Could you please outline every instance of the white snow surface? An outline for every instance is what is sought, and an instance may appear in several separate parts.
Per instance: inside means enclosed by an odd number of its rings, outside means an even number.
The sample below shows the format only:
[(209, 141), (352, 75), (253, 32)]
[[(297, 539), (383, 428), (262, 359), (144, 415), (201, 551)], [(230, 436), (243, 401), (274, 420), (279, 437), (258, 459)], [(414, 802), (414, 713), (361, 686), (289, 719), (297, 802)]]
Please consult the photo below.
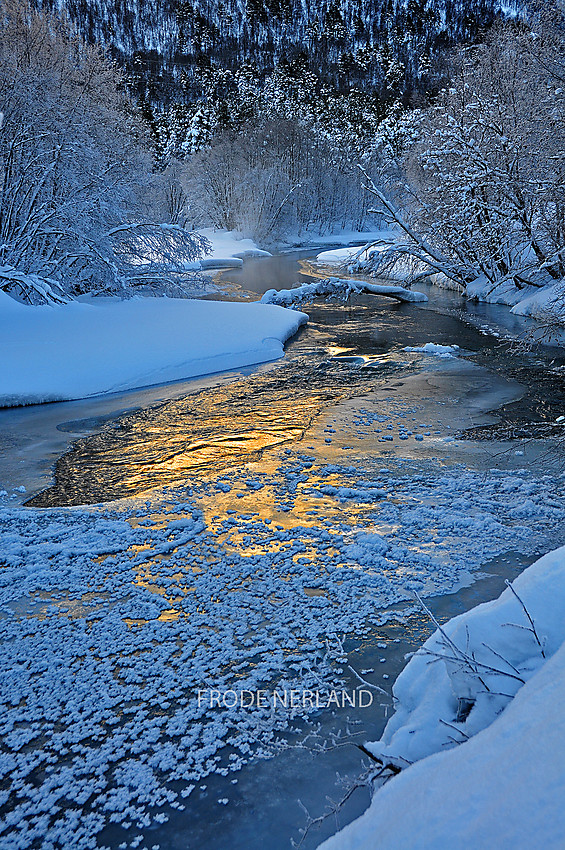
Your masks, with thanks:
[[(451, 620), (441, 631), (436, 631), (409, 663), (393, 687), (398, 706), (380, 741), (366, 746), (377, 756), (405, 768), (376, 793), (367, 812), (321, 846), (326, 850), (384, 850), (402, 847), (441, 850), (453, 847), (494, 847), (511, 850), (533, 847), (562, 848), (565, 831), (565, 721), (562, 713), (565, 696), (565, 622), (562, 614), (565, 604), (565, 546), (544, 556), (519, 576), (513, 583), (497, 600), (481, 605)], [(462, 700), (473, 706), (465, 720), (456, 718)], [(470, 663), (461, 660), (464, 652)]]
[(277, 359), (283, 355), (283, 343), (308, 319), (305, 314), (259, 303), (246, 304), (170, 298), (136, 298), (124, 301), (112, 298), (92, 299), (85, 303), (72, 302), (60, 305), (26, 306), (0, 291), (0, 407), (73, 399), (184, 379)]
[(374, 240), (381, 239), (389, 244), (372, 245), (368, 244), (337, 248), (322, 252), (316, 256), (316, 264), (323, 266), (347, 266), (350, 262), (358, 260), (367, 259), (375, 253), (382, 252), (395, 242), (394, 234), (388, 231), (372, 235)]
[(562, 323), (565, 319), (565, 281), (561, 281), (556, 284), (532, 291), (527, 296), (523, 298), (512, 308), (511, 312), (520, 315), (529, 316), (540, 319), (548, 319), (549, 316), (557, 317)]
[(436, 343), (428, 342), (421, 346), (413, 347), (406, 347), (402, 350), (409, 352), (413, 352), (424, 353), (430, 355), (437, 356), (443, 359), (448, 359), (458, 356), (459, 352), (459, 346), (454, 344), (449, 346)]
[(270, 252), (260, 249), (252, 239), (243, 237), (239, 232), (235, 231), (216, 230), (212, 228), (199, 229), (200, 234), (208, 239), (212, 247), (212, 252), (206, 256), (206, 261), (225, 261), (236, 258), (241, 260), (251, 257), (267, 257), (272, 256)]
[(288, 234), (282, 240), (289, 248), (308, 247), (318, 248), (325, 245), (332, 246), (332, 252), (336, 245), (362, 247), (367, 244), (380, 239), (394, 238), (397, 232), (391, 228), (386, 230), (380, 229), (373, 229), (360, 231), (351, 229), (339, 230), (333, 230), (322, 235), (315, 231), (304, 231), (300, 233)]
[(405, 255), (398, 255), (393, 262), (389, 262), (385, 257), (392, 247), (400, 245), (403, 241), (401, 233), (392, 229), (375, 232), (364, 244), (324, 251), (317, 255), (315, 264), (322, 267), (332, 267), (337, 270), (346, 268), (349, 273), (356, 274), (365, 274), (368, 265), (374, 266), (379, 259), (379, 255), (383, 255), (380, 261), (384, 263), (381, 274), (377, 275), (372, 268), (371, 276), (398, 282), (410, 280), (417, 274), (426, 274), (430, 271), (428, 266)]
[(345, 300), (352, 294), (368, 293), (392, 298), (401, 302), (420, 303), (428, 301), (426, 294), (417, 291), (413, 291), (397, 285), (385, 285), (347, 279), (343, 279), (331, 277), (308, 284), (302, 284), (291, 289), (269, 290), (261, 297), (262, 303), (290, 306), (312, 300), (317, 297), (337, 297)]
[(565, 319), (565, 281), (560, 281), (540, 287), (529, 285), (519, 290), (511, 281), (505, 281), (495, 286), (484, 277), (480, 277), (467, 285), (467, 297), (482, 302), (508, 305), (512, 314), (532, 317), (538, 320), (546, 321), (550, 320), (562, 323)]

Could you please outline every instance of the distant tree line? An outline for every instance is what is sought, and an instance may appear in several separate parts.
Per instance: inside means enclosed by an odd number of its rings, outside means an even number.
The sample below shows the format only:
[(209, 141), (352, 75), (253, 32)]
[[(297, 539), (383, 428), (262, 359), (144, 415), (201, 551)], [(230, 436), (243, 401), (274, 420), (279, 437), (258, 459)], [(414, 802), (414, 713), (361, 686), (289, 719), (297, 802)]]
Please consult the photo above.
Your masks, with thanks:
[(65, 8), (83, 36), (91, 43), (107, 46), (126, 68), (140, 95), (149, 103), (166, 105), (170, 100), (197, 100), (200, 73), (207, 68), (235, 71), (245, 64), (253, 64), (260, 73), (269, 73), (281, 62), (303, 57), (320, 80), (344, 93), (353, 88), (379, 92), (383, 77), (382, 56), (387, 54), (404, 69), (394, 95), (409, 98), (413, 92), (421, 94), (435, 83), (430, 71), (437, 57), (454, 44), (476, 40), (482, 30), (506, 14), (520, 12), (525, 6), (524, 0), (313, 0), (306, 5), (299, 0), (178, 0), (146, 0), (142, 3), (126, 0), (35, 0), (38, 6), (55, 12)]

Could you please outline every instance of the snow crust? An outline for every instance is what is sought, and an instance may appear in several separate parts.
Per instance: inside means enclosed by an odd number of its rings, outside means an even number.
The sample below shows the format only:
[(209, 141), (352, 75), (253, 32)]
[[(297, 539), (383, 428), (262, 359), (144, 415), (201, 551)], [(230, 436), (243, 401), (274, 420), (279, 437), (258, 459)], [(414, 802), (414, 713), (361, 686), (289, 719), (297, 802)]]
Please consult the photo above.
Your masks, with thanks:
[(418, 352), (440, 357), (443, 359), (449, 359), (458, 356), (459, 352), (459, 345), (450, 345), (450, 346), (429, 342), (417, 347), (406, 347), (402, 350), (409, 352)]
[(0, 407), (73, 399), (167, 382), (273, 360), (283, 356), (283, 344), (308, 319), (305, 314), (259, 303), (246, 304), (169, 298), (93, 299), (85, 303), (72, 302), (60, 305), (27, 307), (0, 291)]
[[(520, 575), (500, 597), (451, 620), (442, 631), (436, 631), (409, 663), (393, 687), (398, 706), (380, 741), (367, 745), (375, 755), (405, 768), (400, 774), (376, 792), (368, 812), (322, 845), (325, 850), (362, 850), (404, 847), (440, 850), (458, 844), (468, 847), (524, 848), (528, 847), (561, 848), (565, 831), (565, 771), (565, 722), (562, 709), (565, 696), (565, 623), (562, 614), (565, 603), (565, 546), (544, 556)], [(457, 719), (463, 701), (470, 711), (465, 719)], [(471, 659), (471, 664), (461, 661), (454, 646)]]

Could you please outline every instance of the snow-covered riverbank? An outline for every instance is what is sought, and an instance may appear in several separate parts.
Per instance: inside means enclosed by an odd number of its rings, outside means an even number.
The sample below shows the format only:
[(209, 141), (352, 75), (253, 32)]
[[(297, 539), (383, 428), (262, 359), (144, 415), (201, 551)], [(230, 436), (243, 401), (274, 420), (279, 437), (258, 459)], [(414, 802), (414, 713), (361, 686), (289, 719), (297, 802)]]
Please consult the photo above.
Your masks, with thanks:
[(562, 715), (565, 696), (565, 627), (562, 614), (565, 603), (565, 546), (544, 556), (522, 573), (498, 599), (481, 605), (457, 617), (432, 635), (403, 671), (393, 688), (398, 705), (380, 741), (366, 746), (378, 758), (402, 768), (402, 772), (376, 792), (368, 812), (323, 844), (324, 850), (395, 850), (400, 847), (442, 850), (452, 847), (454, 836), (465, 847), (525, 848), (530, 847), (561, 848), (565, 831), (565, 771), (565, 722)]
[[(544, 286), (523, 285), (520, 289), (511, 281), (506, 281), (494, 286), (490, 281), (482, 277), (467, 285), (465, 297), (479, 302), (504, 305), (515, 315), (532, 317), (546, 326), (554, 324), (553, 338), (565, 320), (565, 281), (551, 282)], [(394, 245), (399, 236), (398, 231), (390, 230), (377, 234), (375, 239), (353, 246), (323, 251), (317, 255), (316, 265), (323, 269), (333, 270), (334, 273), (342, 273), (346, 270), (351, 273), (363, 275), (365, 268), (372, 268), (370, 273), (374, 276), (374, 259)], [(415, 265), (413, 261), (401, 258), (391, 267), (387, 267), (382, 277), (398, 282), (406, 282), (414, 274), (426, 274), (426, 268), (423, 264)], [(460, 287), (453, 283), (444, 274), (430, 274), (429, 279), (432, 284), (444, 288), (462, 291)]]
[[(200, 423), (194, 395), (167, 413), (166, 406), (108, 431), (131, 435), (114, 450), (84, 455), (85, 464), (69, 468), (73, 488), (86, 477), (101, 483), (95, 502), (108, 500), (111, 477), (120, 469), (128, 480), (154, 475), (135, 498), (87, 508), (30, 509), (17, 506), (19, 492), (0, 494), (2, 576), (0, 638), (6, 782), (13, 793), (3, 805), (9, 816), (3, 837), (15, 847), (27, 847), (37, 838), (79, 847), (161, 846), (162, 850), (207, 846), (213, 850), (258, 848), (267, 839), (280, 850), (305, 822), (297, 796), (316, 814), (326, 794), (339, 798), (331, 783), (335, 771), (352, 773), (340, 748), (324, 780), (317, 760), (306, 764), (302, 777), (320, 796), (302, 797), (292, 756), (286, 782), (277, 762), (269, 772), (256, 773), (255, 754), (273, 755), (292, 718), (198, 706), (198, 688), (256, 688), (276, 681), (289, 688), (341, 684), (326, 652), (328, 635), (351, 634), (345, 651), (355, 653), (359, 639), (376, 644), (359, 668), (375, 684), (387, 690), (399, 671), (401, 655), (422, 641), (400, 644), (402, 621), (388, 634), (392, 605), (411, 605), (410, 587), (427, 598), (470, 585), (497, 559), (505, 559), (510, 578), (536, 554), (561, 544), (559, 529), (565, 515), (560, 469), (545, 469), (532, 445), (494, 459), (484, 445), (457, 440), (459, 429), (493, 420), (487, 412), (520, 396), (521, 389), (466, 361), (468, 353), (488, 341), (452, 318), (410, 305), (392, 309), (385, 299), (369, 299), (360, 311), (331, 306), (313, 307), (311, 325), (294, 341), (287, 365), (269, 372), (277, 386), (262, 394), (262, 375), (203, 402)], [(376, 706), (365, 738), (380, 737), (382, 709)], [(267, 448), (235, 461), (229, 450), (242, 444)], [(219, 459), (206, 467), (191, 467), (199, 450)], [(87, 416), (86, 404), (74, 402), (63, 420)], [(279, 260), (250, 261), (262, 277)], [(3, 411), (3, 416), (25, 423), (26, 409)], [(301, 415), (308, 422), (311, 409), (316, 417), (302, 437)], [(345, 400), (330, 409), (331, 389)], [(305, 848), (322, 837), (312, 831)], [(85, 429), (101, 427), (88, 420)]]
[(276, 359), (282, 356), (284, 343), (307, 319), (306, 315), (275, 306), (164, 298), (98, 299), (85, 303), (73, 302), (61, 305), (32, 307), (19, 303), (0, 291), (0, 332), (2, 339), (0, 358), (0, 407), (73, 399), (174, 381)]

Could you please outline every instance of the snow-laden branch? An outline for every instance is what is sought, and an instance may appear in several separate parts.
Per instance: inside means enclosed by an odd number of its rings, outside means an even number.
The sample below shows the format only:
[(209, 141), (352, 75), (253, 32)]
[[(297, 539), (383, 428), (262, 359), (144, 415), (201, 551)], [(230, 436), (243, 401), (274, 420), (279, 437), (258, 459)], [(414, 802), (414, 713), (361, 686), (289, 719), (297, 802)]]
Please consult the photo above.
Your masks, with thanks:
[(365, 293), (387, 297), (401, 302), (420, 303), (428, 300), (424, 293), (410, 290), (400, 286), (375, 284), (368, 282), (330, 277), (311, 284), (303, 284), (292, 289), (268, 290), (262, 297), (261, 302), (291, 307), (295, 305), (299, 305), (318, 297), (336, 298), (346, 301), (351, 295)]
[(455, 264), (429, 244), (427, 240), (413, 229), (393, 203), (375, 184), (363, 167), (359, 165), (359, 169), (365, 178), (364, 189), (376, 198), (389, 215), (389, 222), (397, 225), (408, 238), (408, 244), (392, 245), (386, 250), (373, 253), (372, 257), (375, 265), (381, 267), (388, 263), (392, 266), (401, 255), (406, 255), (429, 267), (430, 271), (441, 273), (458, 284), (464, 287), (469, 277), (459, 263)]
[(56, 280), (41, 277), (33, 273), (26, 274), (10, 266), (0, 266), (0, 289), (30, 304), (43, 303), (65, 303), (68, 299), (63, 290)]

